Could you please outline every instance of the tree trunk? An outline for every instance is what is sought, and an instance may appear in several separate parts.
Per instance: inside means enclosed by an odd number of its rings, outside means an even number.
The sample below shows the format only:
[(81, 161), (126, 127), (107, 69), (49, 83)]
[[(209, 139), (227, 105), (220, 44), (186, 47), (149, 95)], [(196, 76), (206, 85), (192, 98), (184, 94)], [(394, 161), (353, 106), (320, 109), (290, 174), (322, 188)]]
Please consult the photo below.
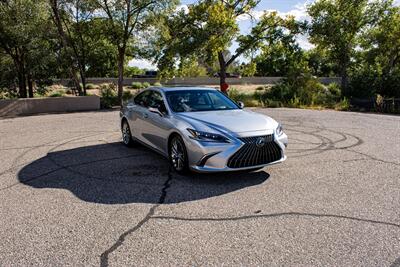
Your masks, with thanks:
[(123, 84), (124, 76), (123, 78), (124, 72), (124, 66), (125, 52), (125, 48), (119, 48), (118, 51), (118, 102), (122, 107), (122, 100), (123, 88)]
[(227, 94), (226, 81), (226, 63), (222, 52), (220, 52), (218, 53), (218, 57), (220, 68), (219, 76), (220, 78), (220, 90), (225, 94)]
[(83, 95), (86, 96), (86, 80), (85, 73), (81, 68), (80, 70), (81, 80), (83, 91)]
[(33, 83), (32, 76), (29, 72), (27, 76), (28, 85), (28, 88), (29, 98), (33, 98), (34, 97), (33, 90)]
[[(61, 20), (58, 7), (58, 0), (50, 0), (51, 10), (52, 8), (53, 14), (53, 18), (59, 34), (61, 41), (62, 46), (63, 46), (65, 50), (69, 45), (68, 39), (64, 31)], [(77, 61), (72, 55), (71, 58), (72, 63), (70, 67), (70, 73), (75, 85), (76, 90), (78, 91), (79, 95), (82, 95), (82, 92), (78, 76), (78, 72), (76, 66), (73, 64), (77, 62)]]
[(79, 79), (77, 73), (77, 72), (72, 66), (70, 69), (70, 73), (72, 80), (73, 81), (75, 86), (75, 89), (81, 97), (82, 93), (82, 92)]
[(17, 66), (18, 74), (19, 94), (19, 97), (22, 98), (27, 98), (26, 81), (26, 79), (25, 70), (22, 62), (16, 62)]
[(19, 97), (22, 98), (27, 98), (26, 82), (26, 78), (22, 69), (19, 69), (18, 74), (19, 92)]
[(348, 77), (347, 66), (344, 64), (343, 63), (341, 70), (341, 81), (342, 97), (347, 96), (348, 92)]

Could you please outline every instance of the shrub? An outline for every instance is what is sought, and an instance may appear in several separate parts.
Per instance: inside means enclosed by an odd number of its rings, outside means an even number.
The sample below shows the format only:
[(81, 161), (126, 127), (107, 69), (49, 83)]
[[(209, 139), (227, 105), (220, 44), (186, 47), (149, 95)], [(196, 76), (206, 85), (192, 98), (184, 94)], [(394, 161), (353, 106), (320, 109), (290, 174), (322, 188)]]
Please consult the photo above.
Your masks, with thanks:
[(327, 88), (331, 94), (332, 96), (339, 97), (340, 99), (341, 93), (341, 89), (340, 85), (339, 85), (336, 83), (330, 83), (327, 87)]
[(257, 99), (258, 98), (255, 98), (253, 94), (248, 94), (239, 92), (237, 89), (233, 88), (228, 91), (228, 93), (229, 97), (233, 100), (237, 102), (241, 101), (242, 102), (243, 102), (246, 107), (255, 107), (260, 105), (260, 104)]
[(133, 96), (132, 92), (129, 90), (127, 90), (123, 92), (122, 98), (124, 102), (130, 100)]
[(350, 110), (350, 104), (349, 100), (345, 97), (345, 98), (335, 105), (335, 110), (344, 111)]
[(340, 100), (340, 88), (335, 83), (328, 86), (321, 84), (316, 77), (314, 77), (309, 74), (303, 74), (295, 77), (289, 77), (271, 88), (271, 90), (267, 90), (261, 98), (264, 104), (268, 98), (275, 101), (279, 101), (284, 104), (287, 104), (292, 107), (299, 107), (303, 105), (310, 106), (318, 105), (332, 107)]
[(111, 107), (119, 104), (116, 90), (116, 86), (113, 84), (103, 84), (100, 86), (101, 100), (101, 107), (104, 108), (111, 108)]
[(16, 91), (14, 90), (8, 90), (4, 88), (5, 89), (0, 88), (0, 100), (3, 99), (13, 99), (18, 97), (18, 95)]
[(146, 82), (145, 81), (142, 85), (143, 88), (147, 88), (151, 86), (150, 83)]
[(38, 86), (36, 90), (36, 94), (41, 97), (46, 96), (49, 92), (50, 91), (48, 87), (44, 86)]
[(160, 87), (163, 85), (159, 82), (156, 82), (152, 85), (156, 87)]
[(88, 90), (92, 89), (96, 89), (97, 88), (96, 85), (92, 84), (93, 83), (89, 83), (87, 84), (86, 85), (86, 89), (90, 89)]
[(266, 100), (264, 105), (267, 107), (272, 108), (276, 108), (284, 106), (282, 103), (283, 102), (271, 100)]
[(61, 90), (57, 90), (59, 91), (54, 91), (49, 94), (48, 96), (51, 97), (61, 97), (65, 95), (65, 92)]
[(140, 82), (133, 82), (131, 86), (133, 89), (142, 89), (143, 87), (142, 83)]

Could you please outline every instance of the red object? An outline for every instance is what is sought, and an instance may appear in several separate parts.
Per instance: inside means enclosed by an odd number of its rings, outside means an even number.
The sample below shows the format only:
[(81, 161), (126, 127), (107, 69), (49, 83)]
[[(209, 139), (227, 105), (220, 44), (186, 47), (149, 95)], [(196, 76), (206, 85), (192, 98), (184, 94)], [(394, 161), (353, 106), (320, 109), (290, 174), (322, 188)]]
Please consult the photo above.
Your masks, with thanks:
[(221, 91), (225, 93), (228, 91), (229, 87), (230, 86), (226, 83), (223, 83), (221, 86)]

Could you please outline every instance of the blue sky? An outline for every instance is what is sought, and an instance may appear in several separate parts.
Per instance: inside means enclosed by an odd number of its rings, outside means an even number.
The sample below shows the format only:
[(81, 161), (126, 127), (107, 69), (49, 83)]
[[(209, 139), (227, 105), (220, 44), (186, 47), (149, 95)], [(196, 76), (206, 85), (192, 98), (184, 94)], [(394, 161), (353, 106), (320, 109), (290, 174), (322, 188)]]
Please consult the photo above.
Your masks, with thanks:
[[(270, 10), (274, 10), (278, 11), (282, 15), (294, 15), (297, 19), (302, 20), (306, 19), (306, 15), (305, 8), (306, 4), (311, 2), (313, 0), (262, 0), (255, 9), (254, 16), (256, 17), (261, 15), (263, 11)], [(239, 21), (239, 25), (242, 33), (247, 33), (251, 28), (253, 22), (248, 18), (243, 17)], [(131, 66), (136, 66), (141, 68), (154, 69), (156, 67), (149, 62), (144, 60), (133, 60), (128, 64)], [(306, 49), (310, 48), (310, 45), (305, 37), (300, 37), (298, 41), (302, 47)], [(181, 0), (180, 8), (185, 8), (185, 6), (193, 3), (198, 2), (195, 0)], [(237, 46), (233, 45), (230, 50), (235, 51), (236, 47)]]

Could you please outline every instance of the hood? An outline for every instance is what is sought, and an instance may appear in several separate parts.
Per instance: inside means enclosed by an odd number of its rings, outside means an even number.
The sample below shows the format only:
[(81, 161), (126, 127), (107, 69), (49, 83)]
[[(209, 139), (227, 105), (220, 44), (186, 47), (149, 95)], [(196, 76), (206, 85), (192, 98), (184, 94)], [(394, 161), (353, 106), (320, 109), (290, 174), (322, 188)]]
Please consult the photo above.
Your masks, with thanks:
[(258, 113), (250, 111), (244, 110), (225, 110), (223, 111), (213, 111), (193, 112), (179, 113), (178, 116), (204, 124), (209, 127), (220, 130), (236, 133), (241, 133), (258, 131), (273, 130), (278, 126), (277, 122), (271, 118), (265, 115)]

